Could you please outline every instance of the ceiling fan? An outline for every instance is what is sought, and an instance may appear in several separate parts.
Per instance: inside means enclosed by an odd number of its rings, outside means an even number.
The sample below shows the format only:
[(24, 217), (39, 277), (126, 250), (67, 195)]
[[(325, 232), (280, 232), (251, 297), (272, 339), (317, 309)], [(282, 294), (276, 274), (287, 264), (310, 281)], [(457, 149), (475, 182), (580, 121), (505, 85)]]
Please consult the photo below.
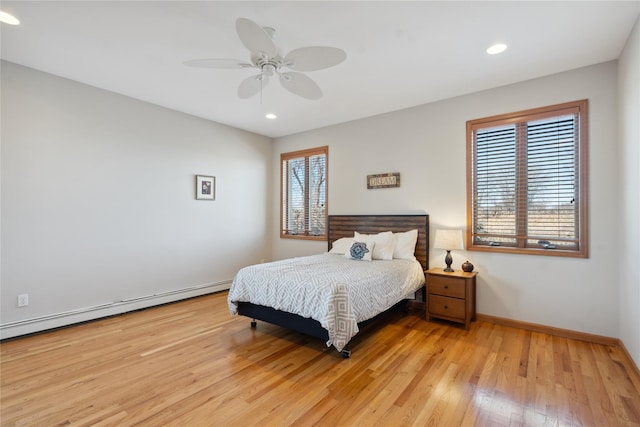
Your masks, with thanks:
[(304, 47), (292, 50), (283, 56), (273, 40), (274, 30), (268, 27), (261, 27), (251, 20), (239, 17), (236, 21), (236, 30), (242, 43), (250, 52), (250, 62), (235, 59), (225, 58), (197, 59), (183, 62), (188, 66), (204, 68), (231, 69), (257, 68), (260, 72), (245, 79), (240, 83), (237, 93), (240, 98), (249, 98), (260, 92), (268, 83), (270, 77), (277, 75), (282, 86), (294, 94), (307, 99), (317, 100), (324, 95), (318, 84), (302, 72), (314, 71), (332, 67), (346, 60), (346, 54), (342, 49), (331, 47), (318, 46)]

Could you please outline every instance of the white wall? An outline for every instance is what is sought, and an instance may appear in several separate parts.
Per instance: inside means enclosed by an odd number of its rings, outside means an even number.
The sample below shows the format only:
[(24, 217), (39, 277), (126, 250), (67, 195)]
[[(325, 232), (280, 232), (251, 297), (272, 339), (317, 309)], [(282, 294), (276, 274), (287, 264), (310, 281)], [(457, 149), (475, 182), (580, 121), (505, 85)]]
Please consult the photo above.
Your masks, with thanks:
[[(588, 98), (590, 111), (589, 187), (590, 255), (588, 259), (570, 259), (557, 257), (471, 252), (453, 252), (454, 263), (457, 268), (467, 259), (474, 263), (478, 272), (478, 313), (612, 337), (618, 337), (618, 233), (615, 219), (618, 215), (618, 196), (615, 190), (618, 181), (616, 63), (610, 62), (374, 117), (276, 139), (273, 157), (274, 174), (278, 173), (278, 159), (281, 152), (323, 145), (329, 145), (328, 208), (330, 214), (397, 213), (423, 211), (429, 213), (432, 230), (442, 227), (464, 227), (466, 220), (466, 121), (497, 114)], [(277, 238), (279, 206), (272, 206), (273, 230), (273, 255), (275, 259), (327, 250), (324, 243), (295, 241)], [(366, 190), (366, 174), (401, 172), (401, 188)], [(444, 266), (444, 251), (430, 250), (430, 266)], [(278, 180), (274, 179), (272, 192), (276, 201), (278, 197)]]
[(619, 231), (619, 254), (618, 261), (620, 288), (620, 337), (637, 365), (640, 366), (640, 271), (637, 266), (640, 255), (640, 232), (639, 228), (640, 208), (640, 175), (639, 171), (640, 161), (640, 20), (638, 20), (619, 60), (618, 73), (619, 84), (618, 88), (619, 106), (619, 182), (618, 189), (620, 198)]
[[(1, 231), (1, 310), (2, 338), (226, 288), (240, 267), (270, 258), (270, 204), (272, 139), (256, 135), (10, 63), (2, 62)], [(195, 201), (195, 174), (216, 175), (216, 201)], [(16, 308), (16, 297), (24, 292), (30, 295), (29, 307)], [(82, 309), (105, 305), (85, 313)]]

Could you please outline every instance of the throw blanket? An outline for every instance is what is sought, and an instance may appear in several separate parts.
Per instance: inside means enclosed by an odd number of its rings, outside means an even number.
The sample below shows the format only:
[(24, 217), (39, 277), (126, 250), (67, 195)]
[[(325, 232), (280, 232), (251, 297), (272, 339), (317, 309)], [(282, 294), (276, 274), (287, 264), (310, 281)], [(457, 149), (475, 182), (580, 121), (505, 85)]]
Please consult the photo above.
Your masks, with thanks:
[(338, 351), (342, 350), (353, 336), (359, 331), (357, 323), (371, 318), (388, 309), (401, 300), (410, 296), (425, 283), (422, 266), (417, 261), (405, 260), (387, 260), (361, 261), (348, 259), (341, 255), (326, 253), (317, 255), (289, 259), (246, 267), (238, 272), (229, 291), (228, 302), (231, 315), (237, 314), (237, 302), (249, 302), (317, 320), (328, 332), (329, 339), (327, 346), (333, 345)]

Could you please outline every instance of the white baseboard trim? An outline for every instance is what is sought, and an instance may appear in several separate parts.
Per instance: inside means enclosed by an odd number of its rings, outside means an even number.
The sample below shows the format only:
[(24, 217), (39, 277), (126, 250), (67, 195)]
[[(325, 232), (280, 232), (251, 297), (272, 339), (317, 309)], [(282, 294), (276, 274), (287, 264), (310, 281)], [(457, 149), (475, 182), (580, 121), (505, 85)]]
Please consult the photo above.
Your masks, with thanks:
[(11, 322), (0, 325), (0, 339), (7, 339), (92, 320), (177, 301), (229, 289), (231, 284), (232, 280), (224, 281), (200, 285), (138, 297), (87, 307)]

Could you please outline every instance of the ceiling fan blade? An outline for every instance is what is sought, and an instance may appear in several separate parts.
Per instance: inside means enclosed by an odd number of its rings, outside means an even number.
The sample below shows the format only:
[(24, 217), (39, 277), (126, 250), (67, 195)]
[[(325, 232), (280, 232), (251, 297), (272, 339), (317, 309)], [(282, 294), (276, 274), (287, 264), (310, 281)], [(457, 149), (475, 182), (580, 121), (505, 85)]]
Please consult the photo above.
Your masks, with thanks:
[(236, 69), (253, 67), (255, 65), (240, 60), (228, 58), (213, 58), (209, 59), (200, 59), (184, 61), (183, 64), (192, 67), (205, 68), (228, 69)]
[(292, 50), (286, 56), (283, 63), (289, 68), (299, 71), (314, 71), (334, 66), (342, 62), (346, 59), (346, 53), (341, 49), (332, 47), (315, 46), (311, 47), (305, 47)]
[(244, 46), (252, 52), (256, 53), (260, 52), (264, 53), (267, 57), (271, 58), (276, 56), (278, 52), (277, 48), (268, 33), (264, 29), (254, 22), (245, 18), (238, 18), (236, 21), (236, 30), (240, 39)]
[(258, 93), (267, 85), (269, 81), (268, 76), (262, 74), (258, 74), (249, 77), (243, 80), (239, 86), (237, 92), (239, 97), (244, 99), (252, 97)]
[(304, 98), (315, 100), (320, 99), (323, 95), (322, 91), (318, 85), (310, 78), (304, 74), (296, 72), (286, 72), (280, 74), (280, 82), (286, 89), (295, 94)]

